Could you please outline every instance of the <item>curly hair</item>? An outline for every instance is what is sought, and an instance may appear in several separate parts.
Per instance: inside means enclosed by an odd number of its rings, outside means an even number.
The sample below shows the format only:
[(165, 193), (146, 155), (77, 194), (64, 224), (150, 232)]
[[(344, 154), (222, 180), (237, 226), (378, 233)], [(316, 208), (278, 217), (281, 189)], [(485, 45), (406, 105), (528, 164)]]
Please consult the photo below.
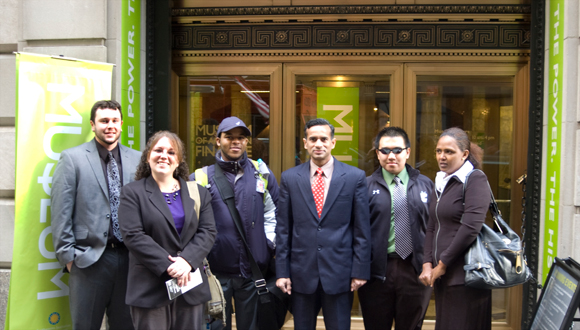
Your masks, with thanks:
[(440, 136), (440, 137), (448, 136), (454, 139), (458, 147), (462, 152), (466, 150), (469, 152), (467, 160), (469, 160), (476, 169), (481, 169), (483, 158), (483, 150), (479, 146), (472, 142), (470, 140), (466, 132), (460, 128), (456, 127), (452, 127), (445, 130)]
[(135, 180), (139, 180), (151, 176), (151, 169), (149, 163), (149, 157), (154, 146), (164, 137), (168, 138), (172, 146), (175, 150), (179, 164), (172, 176), (177, 179), (181, 178), (186, 181), (188, 180), (189, 172), (189, 168), (186, 162), (186, 157), (184, 144), (176, 134), (169, 131), (158, 131), (152, 136), (148, 140), (146, 147), (141, 156), (140, 162), (136, 169)]

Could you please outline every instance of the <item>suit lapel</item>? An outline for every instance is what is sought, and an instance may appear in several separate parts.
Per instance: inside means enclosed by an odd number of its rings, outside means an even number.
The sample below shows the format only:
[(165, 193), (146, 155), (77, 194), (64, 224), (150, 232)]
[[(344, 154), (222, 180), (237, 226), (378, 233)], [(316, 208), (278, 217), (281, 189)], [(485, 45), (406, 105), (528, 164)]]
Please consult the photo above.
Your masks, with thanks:
[(165, 218), (173, 232), (176, 237), (180, 237), (176, 230), (174, 222), (173, 217), (159, 188), (156, 182), (151, 175), (146, 180), (146, 190), (149, 194), (149, 199), (151, 202), (160, 212)]
[(300, 190), (300, 192), (306, 202), (307, 207), (314, 217), (319, 220), (313, 195), (310, 180), (310, 161), (303, 164), (298, 172), (298, 180), (297, 184)]
[(122, 160), (123, 183), (123, 186), (131, 182), (133, 178), (131, 178), (131, 167), (132, 165), (130, 159), (128, 150), (131, 148), (129, 148), (124, 146), (119, 143), (120, 156)]
[(193, 221), (199, 221), (199, 219), (196, 219), (196, 216), (194, 208), (194, 201), (191, 197), (186, 182), (180, 178), (181, 192), (181, 198), (183, 206), (185, 218), (180, 238), (181, 240), (181, 247), (184, 247), (186, 242), (190, 240), (193, 235), (190, 235), (188, 231), (191, 228), (195, 229), (196, 227)]
[(89, 164), (94, 173), (98, 183), (106, 197), (109, 199), (109, 193), (108, 188), (102, 167), (101, 161), (95, 143), (97, 143), (94, 139), (86, 144), (87, 158)]
[(333, 173), (330, 184), (327, 197), (325, 201), (320, 220), (323, 220), (329, 209), (331, 209), (333, 204), (338, 196), (340, 191), (342, 191), (345, 181), (344, 176), (346, 173), (343, 168), (343, 164), (334, 159), (334, 166)]

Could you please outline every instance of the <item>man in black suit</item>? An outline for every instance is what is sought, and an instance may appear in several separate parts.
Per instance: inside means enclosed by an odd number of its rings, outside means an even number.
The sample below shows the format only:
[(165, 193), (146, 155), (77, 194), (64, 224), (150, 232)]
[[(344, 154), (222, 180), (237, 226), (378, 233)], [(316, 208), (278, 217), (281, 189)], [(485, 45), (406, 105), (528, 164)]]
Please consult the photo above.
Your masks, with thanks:
[(278, 211), (276, 255), (277, 286), (283, 291), (293, 296), (292, 303), (295, 329), (315, 329), (318, 313), (322, 307), (326, 329), (350, 329), (350, 311), (352, 306), (353, 292), (362, 286), (370, 276), (370, 231), (367, 190), (364, 171), (340, 162), (330, 155), (335, 145), (334, 128), (326, 119), (314, 119), (306, 123), (305, 128), (304, 148), (308, 150), (310, 161), (286, 171), (282, 175)]
[(397, 127), (386, 127), (379, 132), (375, 139), (375, 150), (381, 166), (371, 176), (367, 177), (372, 238), (372, 256), (371, 273), (372, 279), (359, 290), (359, 298), (364, 319), (365, 329), (391, 329), (394, 320), (396, 330), (420, 330), (431, 295), (431, 288), (423, 285), (418, 278), (422, 270), (423, 258), (423, 246), (427, 222), (429, 217), (428, 204), (433, 187), (432, 181), (415, 169), (405, 163), (410, 156), (410, 141), (405, 131)]
[(122, 125), (121, 105), (115, 101), (98, 101), (92, 106), (90, 122), (95, 138), (91, 141), (63, 151), (55, 169), (52, 185), (51, 204), (51, 223), (53, 242), (58, 260), (70, 274), (69, 282), (70, 290), (70, 309), (74, 329), (100, 329), (105, 311), (109, 322), (109, 329), (133, 329), (129, 308), (125, 303), (125, 298), (128, 267), (128, 251), (123, 245), (118, 223), (117, 211), (121, 186), (134, 180), (136, 168), (140, 158), (140, 153), (118, 143)]

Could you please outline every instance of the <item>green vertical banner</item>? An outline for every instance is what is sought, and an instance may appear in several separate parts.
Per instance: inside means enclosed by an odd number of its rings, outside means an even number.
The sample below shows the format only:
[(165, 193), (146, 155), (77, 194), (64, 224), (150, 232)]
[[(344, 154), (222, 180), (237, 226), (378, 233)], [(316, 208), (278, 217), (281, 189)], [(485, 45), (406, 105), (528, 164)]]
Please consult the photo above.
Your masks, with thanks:
[(353, 166), (358, 167), (358, 140), (359, 118), (359, 87), (317, 87), (317, 117), (327, 119), (335, 128), (336, 145), (331, 154), (338, 160)]
[(548, 94), (547, 155), (546, 173), (544, 234), (542, 272), (545, 281), (555, 257), (557, 256), (558, 238), (561, 171), (561, 142), (562, 120), (562, 99), (563, 75), (564, 71), (563, 62), (564, 20), (564, 0), (550, 0), (549, 25), (549, 33), (548, 42), (549, 46), (548, 83)]
[(141, 37), (141, 0), (124, 0), (121, 2), (122, 8), (122, 13), (121, 64), (119, 69), (121, 74), (121, 96), (120, 101), (123, 112), (123, 129), (120, 138), (122, 144), (134, 149), (140, 150), (140, 88), (140, 54), (141, 49), (140, 45)]
[(15, 214), (13, 258), (5, 328), (10, 330), (25, 329), (72, 329), (68, 298), (68, 274), (63, 273), (63, 268), (56, 259), (52, 241), (50, 213), (51, 205), (51, 190), (53, 170), (63, 150), (90, 140), (93, 136), (89, 122), (91, 108), (96, 100), (111, 99), (112, 75), (113, 64), (109, 64), (67, 59), (53, 58), (49, 56), (20, 53), (16, 55), (17, 75)]

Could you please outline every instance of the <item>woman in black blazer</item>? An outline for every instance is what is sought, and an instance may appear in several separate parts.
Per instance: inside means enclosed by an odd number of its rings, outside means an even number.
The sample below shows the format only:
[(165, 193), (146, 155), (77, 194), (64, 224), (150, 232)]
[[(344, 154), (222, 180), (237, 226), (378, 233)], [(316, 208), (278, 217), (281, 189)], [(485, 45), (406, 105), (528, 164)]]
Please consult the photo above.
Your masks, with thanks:
[[(185, 161), (185, 148), (177, 135), (167, 131), (159, 131), (150, 138), (142, 155), (136, 174), (136, 181), (122, 187), (119, 211), (119, 221), (124, 242), (130, 253), (129, 269), (126, 302), (130, 307), (135, 329), (202, 329), (204, 303), (210, 299), (210, 291), (202, 263), (212, 247), (217, 233), (211, 204), (211, 196), (205, 188), (200, 187), (200, 215), (198, 220), (187, 186), (188, 167)], [(193, 274), (197, 269), (200, 273), (204, 282), (173, 300), (169, 299), (166, 282), (175, 278), (181, 287), (193, 279)]]

